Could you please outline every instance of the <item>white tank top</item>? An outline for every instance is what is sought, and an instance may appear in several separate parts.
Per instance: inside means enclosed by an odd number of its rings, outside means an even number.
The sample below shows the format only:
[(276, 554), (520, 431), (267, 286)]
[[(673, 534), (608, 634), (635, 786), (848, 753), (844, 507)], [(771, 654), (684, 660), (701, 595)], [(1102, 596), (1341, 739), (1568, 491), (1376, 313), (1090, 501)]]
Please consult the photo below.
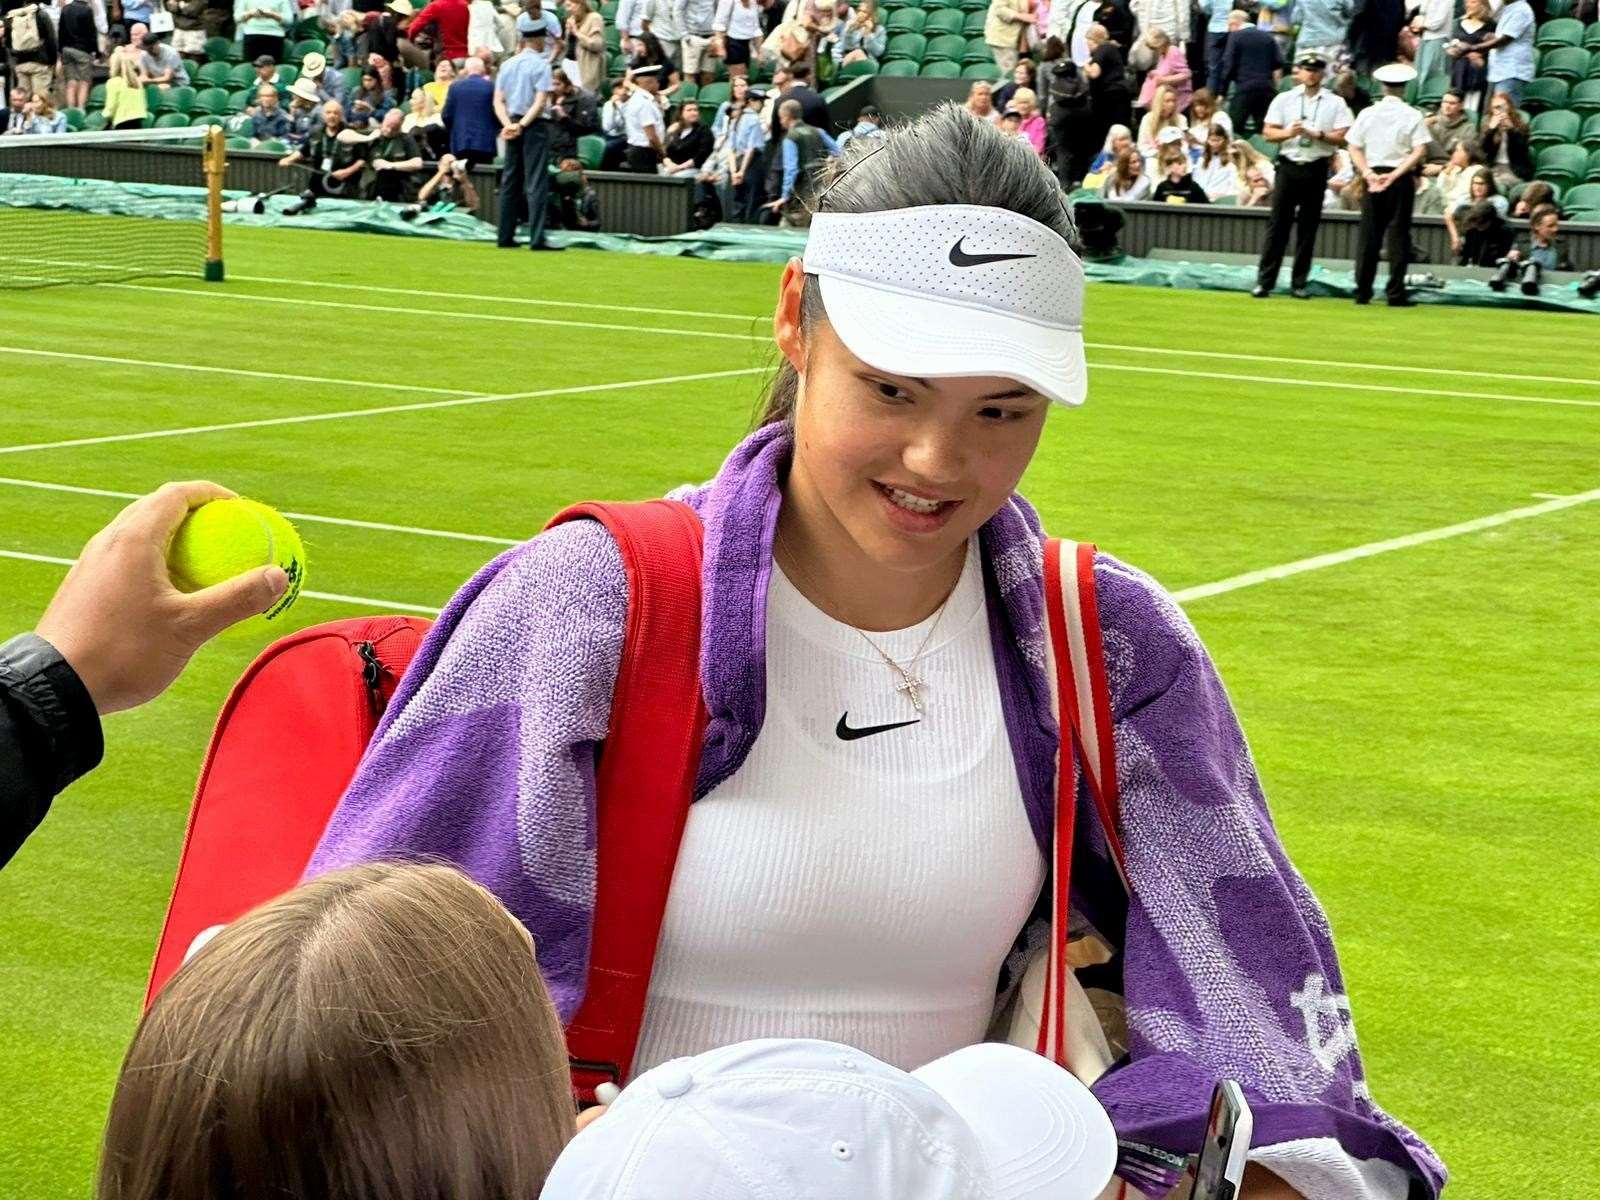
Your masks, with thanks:
[[(911, 672), (925, 682), (923, 715), (894, 687), (900, 679), (856, 631), (815, 609), (776, 568), (769, 589), (766, 629), (767, 703), (763, 731), (739, 771), (690, 809), (657, 952), (635, 1070), (756, 1036), (818, 1037), (850, 1044), (907, 1070), (983, 1038), (990, 1021), (998, 971), (1041, 888), (1046, 868), (1027, 818), (1001, 707), (976, 541), (946, 611)], [(890, 657), (907, 666), (934, 626), (931, 619), (911, 629), (869, 635)]]

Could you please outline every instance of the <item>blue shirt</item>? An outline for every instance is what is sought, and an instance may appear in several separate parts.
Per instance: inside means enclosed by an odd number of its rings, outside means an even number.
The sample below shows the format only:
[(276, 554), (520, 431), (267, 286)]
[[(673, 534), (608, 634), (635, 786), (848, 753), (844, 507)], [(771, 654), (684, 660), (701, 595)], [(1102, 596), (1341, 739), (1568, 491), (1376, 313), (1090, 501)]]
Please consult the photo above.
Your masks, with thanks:
[(1235, 6), (1236, 0), (1199, 0), (1200, 7), (1209, 14), (1207, 33), (1228, 33), (1228, 16)]
[(506, 110), (514, 120), (525, 115), (534, 104), (539, 93), (549, 93), (553, 87), (553, 75), (549, 61), (543, 54), (526, 47), (503, 65), (500, 70), (495, 90), (503, 95)]
[(1354, 12), (1353, 0), (1299, 0), (1296, 7), (1299, 26), (1296, 49), (1310, 47), (1325, 48), (1344, 44)]
[(1487, 77), (1490, 83), (1514, 79), (1528, 81), (1535, 77), (1534, 20), (1532, 9), (1526, 0), (1512, 0), (1501, 11), (1495, 22), (1495, 36), (1508, 36), (1513, 39), (1510, 44), (1492, 49), (1488, 54)]
[[(793, 140), (785, 137), (782, 146), (782, 197), (785, 201), (791, 198), (799, 170), (799, 151)], [(839, 145), (827, 132), (818, 128), (816, 132), (830, 155), (838, 155), (840, 151)]]

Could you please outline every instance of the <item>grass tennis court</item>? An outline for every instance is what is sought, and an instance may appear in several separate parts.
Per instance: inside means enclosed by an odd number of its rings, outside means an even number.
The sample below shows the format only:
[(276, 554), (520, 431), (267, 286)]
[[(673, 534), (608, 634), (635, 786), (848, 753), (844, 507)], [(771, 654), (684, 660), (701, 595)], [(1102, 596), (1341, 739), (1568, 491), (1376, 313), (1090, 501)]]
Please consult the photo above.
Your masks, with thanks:
[[(1463, 1199), (1564, 1192), (1599, 1173), (1594, 915), (1600, 911), (1600, 753), (1600, 348), (1584, 318), (1429, 307), (1399, 313), (1338, 303), (1098, 286), (1088, 295), (1091, 401), (1081, 412), (1054, 412), (1026, 488), (1055, 533), (1095, 541), (1178, 590), (1218, 663), (1246, 725), (1285, 843), (1331, 913), (1375, 1098), (1435, 1142)], [(209, 727), (233, 679), (277, 632), (363, 612), (437, 609), (477, 566), (576, 498), (642, 498), (709, 475), (750, 423), (771, 355), (767, 319), (778, 268), (572, 252), (553, 256), (372, 236), (230, 229), (227, 285), (175, 280), (12, 293), (0, 332), (0, 638), (32, 626), (76, 549), (132, 495), (171, 479), (209, 477), (301, 516), (311, 588), (282, 629), (240, 628), (206, 649), (178, 685), (151, 706), (107, 720), (107, 763), (66, 795), (0, 881), (0, 1196), (42, 1200), (87, 1195), (109, 1091), (134, 1023)], [(1301, 569), (1265, 580), (1248, 574), (1288, 564)]]

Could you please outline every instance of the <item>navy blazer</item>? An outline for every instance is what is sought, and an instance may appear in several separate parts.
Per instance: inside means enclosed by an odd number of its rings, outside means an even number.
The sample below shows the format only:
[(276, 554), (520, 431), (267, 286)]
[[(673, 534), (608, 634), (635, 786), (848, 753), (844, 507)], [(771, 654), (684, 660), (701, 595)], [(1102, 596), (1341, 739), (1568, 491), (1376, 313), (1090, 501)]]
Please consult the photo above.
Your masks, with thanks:
[(442, 117), (449, 132), (449, 151), (458, 156), (468, 151), (495, 156), (501, 124), (493, 109), (494, 84), (487, 76), (464, 76), (453, 82), (447, 92)]

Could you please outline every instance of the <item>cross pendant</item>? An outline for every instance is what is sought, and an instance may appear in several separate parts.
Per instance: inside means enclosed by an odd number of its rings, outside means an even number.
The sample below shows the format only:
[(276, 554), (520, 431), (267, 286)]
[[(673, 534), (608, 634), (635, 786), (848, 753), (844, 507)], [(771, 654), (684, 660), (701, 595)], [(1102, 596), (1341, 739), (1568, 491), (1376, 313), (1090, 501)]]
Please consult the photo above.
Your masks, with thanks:
[(923, 681), (902, 670), (901, 670), (902, 682), (896, 685), (896, 690), (906, 694), (919, 714), (924, 713), (924, 704), (919, 691), (924, 685)]

